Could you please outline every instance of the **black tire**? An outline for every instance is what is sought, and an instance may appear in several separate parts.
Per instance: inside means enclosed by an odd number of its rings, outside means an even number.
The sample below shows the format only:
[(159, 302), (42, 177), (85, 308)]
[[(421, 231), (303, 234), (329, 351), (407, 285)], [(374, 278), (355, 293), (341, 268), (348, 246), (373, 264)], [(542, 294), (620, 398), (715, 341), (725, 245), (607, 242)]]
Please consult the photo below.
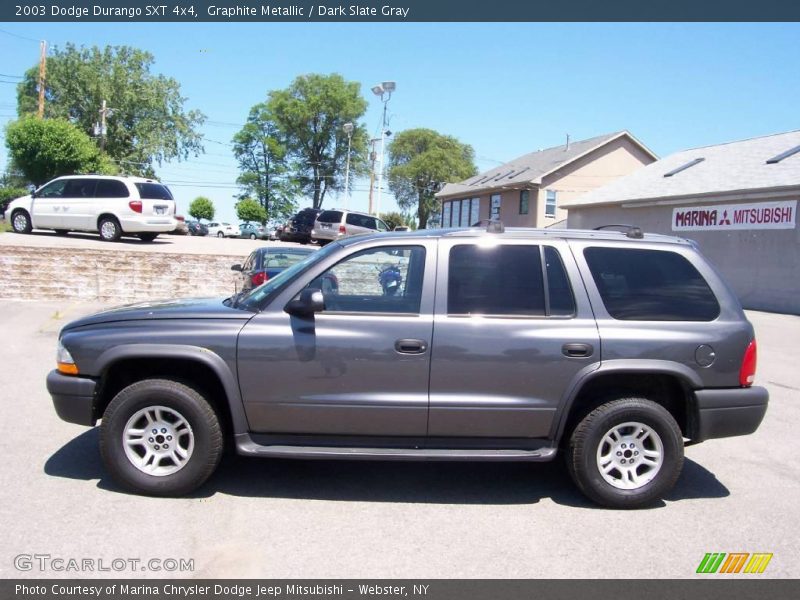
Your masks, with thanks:
[(55, 231), (56, 235), (61, 236), (65, 236), (68, 234), (68, 230), (60, 229), (56, 229)]
[(220, 231), (220, 232), (217, 233), (217, 237), (219, 238), (223, 238), (224, 237), (224, 233)]
[[(100, 451), (104, 464), (114, 480), (127, 490), (147, 495), (162, 496), (180, 496), (190, 493), (204, 483), (217, 467), (223, 451), (223, 437), (219, 419), (212, 407), (198, 391), (182, 383), (165, 379), (146, 379), (130, 385), (119, 392), (111, 402), (103, 415), (100, 438)], [(127, 423), (138, 411), (154, 406), (165, 407), (179, 414), (189, 424), (194, 443), (192, 452), (182, 467), (171, 474), (155, 475), (144, 472), (133, 463), (126, 453), (123, 437)], [(159, 459), (162, 466), (166, 462)], [(167, 469), (170, 461), (166, 459)]]
[(11, 224), (14, 232), (27, 234), (32, 231), (32, 225), (30, 216), (28, 212), (22, 209), (16, 209), (11, 216)]
[(117, 219), (112, 216), (103, 216), (98, 222), (98, 231), (102, 241), (115, 242), (119, 240), (122, 234), (122, 229)]
[[(584, 494), (596, 503), (613, 508), (639, 508), (650, 504), (662, 498), (673, 487), (681, 472), (684, 456), (684, 449), (681, 431), (673, 416), (662, 406), (649, 400), (640, 398), (623, 398), (603, 404), (588, 414), (577, 426), (572, 433), (566, 455), (568, 468), (575, 483)], [(644, 436), (641, 445), (634, 426), (621, 430), (636, 439), (633, 453), (629, 442), (620, 437), (616, 447), (603, 440), (614, 427), (631, 422), (643, 425), (658, 436)], [(601, 447), (612, 456), (608, 464), (611, 468), (608, 478), (616, 479), (616, 486), (608, 481), (601, 472), (598, 456)], [(647, 450), (653, 451), (657, 442), (661, 444), (661, 462), (656, 470), (644, 455)], [(634, 467), (614, 467), (617, 461), (632, 460), (636, 461)], [(637, 484), (629, 478), (642, 476), (643, 484)], [(633, 476), (622, 473), (625, 468), (634, 470)], [(621, 489), (617, 486), (631, 485), (633, 489)], [(644, 429), (638, 428), (639, 436), (644, 433)]]
[(139, 239), (144, 242), (151, 242), (155, 240), (158, 236), (159, 234), (158, 233), (148, 232), (144, 232), (138, 234)]
[(251, 232), (250, 236), (249, 236), (251, 240), (256, 240), (256, 235), (252, 233)]

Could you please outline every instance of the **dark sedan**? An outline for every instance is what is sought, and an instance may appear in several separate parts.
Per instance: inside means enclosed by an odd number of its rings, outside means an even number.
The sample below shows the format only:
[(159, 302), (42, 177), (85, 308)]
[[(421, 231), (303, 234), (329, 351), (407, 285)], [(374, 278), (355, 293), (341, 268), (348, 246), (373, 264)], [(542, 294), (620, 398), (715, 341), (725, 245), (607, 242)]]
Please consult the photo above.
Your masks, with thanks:
[(247, 291), (262, 284), (280, 272), (305, 258), (317, 250), (313, 248), (293, 247), (289, 248), (283, 247), (269, 246), (257, 249), (250, 254), (244, 264), (236, 264), (231, 267), (232, 270), (241, 272), (242, 278), (242, 283), (240, 291)]
[(208, 227), (204, 224), (197, 221), (187, 221), (186, 225), (188, 229), (188, 233), (193, 236), (206, 236), (208, 233)]

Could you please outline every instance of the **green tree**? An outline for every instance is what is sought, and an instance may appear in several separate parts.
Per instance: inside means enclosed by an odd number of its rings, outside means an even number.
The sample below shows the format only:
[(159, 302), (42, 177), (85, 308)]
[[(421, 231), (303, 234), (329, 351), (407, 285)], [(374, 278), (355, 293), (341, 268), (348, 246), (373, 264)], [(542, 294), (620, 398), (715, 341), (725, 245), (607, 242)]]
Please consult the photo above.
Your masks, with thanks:
[(242, 221), (251, 221), (261, 223), (265, 223), (267, 218), (267, 214), (263, 206), (257, 201), (251, 198), (245, 198), (236, 203), (235, 207), (238, 218)]
[(438, 210), (438, 205), (434, 195), (445, 183), (459, 181), (475, 175), (477, 171), (474, 161), (474, 152), (471, 146), (463, 144), (453, 137), (441, 134), (431, 129), (418, 128), (404, 131), (398, 134), (389, 146), (388, 173), (389, 188), (393, 193), (401, 209), (416, 209), (419, 229), (425, 229), (430, 214)]
[(22, 172), (26, 179), (38, 186), (57, 176), (81, 173), (116, 173), (114, 165), (100, 152), (92, 140), (75, 126), (65, 120), (57, 119), (39, 119), (35, 117), (24, 117), (8, 125), (6, 131), (6, 142), (12, 163)]
[(368, 134), (366, 128), (357, 121), (366, 113), (367, 103), (361, 95), (359, 83), (346, 81), (338, 74), (325, 75), (312, 74), (297, 77), (287, 89), (270, 92), (267, 107), (274, 120), (281, 139), (287, 150), (287, 157), (294, 162), (293, 169), (302, 191), (312, 197), (313, 208), (320, 208), (328, 191), (343, 191), (345, 168), (347, 160), (348, 137), (342, 126), (349, 121), (355, 125), (351, 136), (350, 166), (351, 178), (366, 172)]
[[(206, 118), (198, 111), (185, 111), (179, 84), (175, 79), (151, 73), (154, 57), (148, 52), (127, 46), (80, 48), (68, 43), (63, 49), (54, 48), (47, 59), (45, 117), (68, 119), (89, 135), (93, 135), (95, 125), (100, 119), (99, 112), (105, 99), (108, 109), (105, 151), (125, 172), (153, 176), (153, 162), (184, 158), (202, 152), (201, 134), (196, 131)], [(17, 90), (18, 112), (21, 116), (36, 112), (38, 93), (38, 65), (27, 71)]]
[(190, 216), (197, 220), (203, 219), (210, 220), (214, 218), (215, 212), (215, 208), (211, 200), (202, 196), (197, 196), (191, 203), (188, 211)]
[(379, 215), (379, 218), (384, 221), (391, 231), (396, 227), (401, 226), (406, 226), (407, 224), (404, 215), (398, 212), (389, 212), (387, 213), (383, 213)]
[(265, 214), (264, 220), (287, 217), (294, 212), (295, 206), (294, 198), (299, 192), (299, 186), (296, 180), (290, 177), (286, 157), (287, 151), (280, 139), (280, 133), (276, 123), (265, 103), (260, 103), (251, 108), (246, 125), (233, 137), (233, 152), (239, 164), (240, 174), (236, 181), (242, 188), (246, 197), (251, 196), (257, 198)]

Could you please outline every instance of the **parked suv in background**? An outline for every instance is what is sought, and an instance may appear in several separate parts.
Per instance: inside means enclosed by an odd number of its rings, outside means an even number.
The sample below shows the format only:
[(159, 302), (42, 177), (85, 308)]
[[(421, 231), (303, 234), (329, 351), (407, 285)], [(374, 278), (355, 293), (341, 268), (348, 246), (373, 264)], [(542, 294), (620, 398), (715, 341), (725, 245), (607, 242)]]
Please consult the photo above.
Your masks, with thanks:
[(334, 242), (243, 295), (217, 300), (190, 300), (123, 307), (80, 319), (63, 327), (58, 340), (58, 366), (46, 380), (60, 418), (88, 426), (101, 419), (100, 450), (107, 469), (125, 488), (153, 495), (186, 494), (204, 482), (214, 470), (227, 443), (246, 456), (325, 458), (551, 461), (560, 451), (576, 484), (591, 500), (612, 507), (633, 509), (667, 495), (682, 471), (685, 438), (692, 443), (755, 432), (767, 409), (768, 391), (753, 385), (756, 363), (754, 332), (733, 292), (691, 242), (673, 237), (606, 231), (506, 230), (492, 222), (488, 230), (431, 230), (358, 236)]
[(134, 234), (144, 241), (152, 241), (161, 233), (171, 232), (177, 228), (175, 201), (169, 189), (157, 181), (145, 178), (92, 175), (77, 175), (57, 178), (40, 187), (31, 194), (11, 201), (7, 209), (14, 231), (18, 233), (30, 233), (32, 229), (52, 229), (61, 234), (73, 231), (98, 232), (103, 241), (118, 241), (122, 235)]
[(281, 241), (290, 242), (297, 242), (305, 244), (310, 243), (311, 239), (311, 231), (313, 227), (316, 216), (321, 212), (320, 209), (306, 208), (296, 213), (286, 224), (279, 235)]
[(382, 232), (388, 231), (387, 225), (380, 219), (366, 213), (336, 209), (322, 211), (317, 217), (311, 232), (311, 238), (322, 245), (340, 238), (367, 233)]

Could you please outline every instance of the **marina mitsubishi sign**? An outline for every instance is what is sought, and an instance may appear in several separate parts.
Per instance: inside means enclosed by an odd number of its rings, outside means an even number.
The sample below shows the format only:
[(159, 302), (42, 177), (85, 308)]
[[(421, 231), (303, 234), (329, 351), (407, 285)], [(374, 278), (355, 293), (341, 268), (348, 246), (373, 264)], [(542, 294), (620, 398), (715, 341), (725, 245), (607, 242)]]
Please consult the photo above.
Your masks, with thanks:
[(796, 224), (797, 200), (791, 201), (760, 202), (741, 204), (732, 204), (697, 207), (682, 207), (673, 209), (672, 220), (672, 231), (709, 230), (785, 229), (794, 229)]

